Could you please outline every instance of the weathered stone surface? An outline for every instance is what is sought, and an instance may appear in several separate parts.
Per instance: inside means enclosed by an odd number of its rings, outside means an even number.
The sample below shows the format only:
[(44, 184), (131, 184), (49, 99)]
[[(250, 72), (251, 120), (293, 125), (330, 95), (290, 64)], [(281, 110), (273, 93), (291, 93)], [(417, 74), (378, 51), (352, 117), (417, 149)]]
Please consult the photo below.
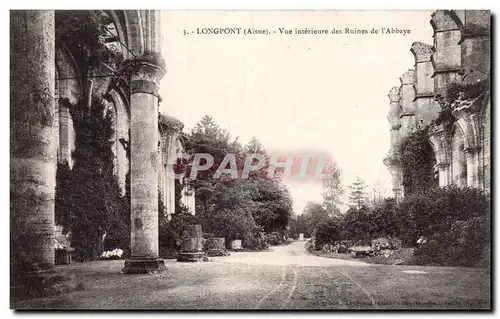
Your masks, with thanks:
[(165, 73), (164, 64), (158, 65), (142, 57), (138, 57), (125, 63), (125, 69), (131, 73), (131, 87), (136, 88), (131, 92), (130, 103), (130, 111), (131, 117), (130, 121), (131, 133), (130, 137), (131, 159), (131, 259), (125, 262), (124, 273), (149, 273), (163, 270), (163, 261), (159, 260), (158, 225), (158, 165), (159, 161), (158, 146), (158, 97), (156, 88)]
[(185, 229), (182, 236), (184, 238), (202, 238), (203, 234), (201, 225), (187, 225), (185, 228)]
[(206, 250), (206, 254), (211, 257), (218, 256), (229, 256), (230, 254), (227, 250), (225, 246), (225, 238), (210, 238), (208, 239), (207, 239), (204, 245), (204, 249)]
[(10, 158), (11, 230), (11, 286), (14, 298), (19, 294), (25, 297), (46, 295), (60, 290), (51, 288), (58, 282), (66, 281), (53, 269), (54, 257), (54, 212), (55, 178), (57, 143), (57, 129), (55, 125), (55, 71), (54, 12), (50, 10), (10, 11)]
[(199, 238), (183, 238), (181, 244), (181, 251), (184, 252), (199, 252), (203, 251), (204, 242), (203, 238), (197, 237)]
[(122, 270), (122, 273), (127, 274), (148, 274), (157, 273), (162, 271), (166, 269), (165, 264), (163, 259), (155, 258), (148, 259), (130, 259), (125, 261), (125, 266)]
[(432, 16), (431, 22), (434, 32), (434, 37), (433, 54), (431, 58), (434, 70), (433, 79), (434, 77), (434, 92), (438, 95), (445, 96), (447, 88), (451, 83), (460, 81), (460, 75), (459, 75), (461, 59), (461, 50), (459, 42), (461, 37), (459, 27), (450, 14), (449, 10), (437, 10)]
[(225, 249), (225, 238), (210, 238), (206, 240), (205, 247), (207, 250), (214, 249)]

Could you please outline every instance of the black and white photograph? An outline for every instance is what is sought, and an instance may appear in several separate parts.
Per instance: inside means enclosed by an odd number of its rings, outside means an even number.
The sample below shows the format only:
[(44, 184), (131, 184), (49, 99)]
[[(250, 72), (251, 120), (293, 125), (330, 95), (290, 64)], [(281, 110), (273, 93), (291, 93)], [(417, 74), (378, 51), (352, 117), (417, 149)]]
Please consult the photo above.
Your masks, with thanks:
[(168, 10), (147, 9), (9, 10), (9, 64), (10, 214), (10, 309), (20, 310), (325, 310), (340, 311), (379, 310), (492, 310), (492, 152), (491, 111), (492, 11), (486, 10), (429, 9), (425, 10)]

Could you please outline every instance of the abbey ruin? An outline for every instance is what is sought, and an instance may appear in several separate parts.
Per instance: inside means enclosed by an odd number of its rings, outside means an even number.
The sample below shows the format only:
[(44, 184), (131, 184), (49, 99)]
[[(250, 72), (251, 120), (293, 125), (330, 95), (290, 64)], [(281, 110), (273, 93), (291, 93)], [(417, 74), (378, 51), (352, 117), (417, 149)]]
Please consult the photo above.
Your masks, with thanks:
[[(175, 183), (172, 166), (176, 157), (183, 152), (183, 124), (176, 119), (159, 113), (160, 97), (158, 91), (160, 81), (166, 73), (166, 65), (160, 53), (160, 11), (151, 10), (93, 11), (95, 28), (85, 32), (99, 32), (99, 43), (92, 43), (84, 36), (74, 39), (79, 25), (93, 25), (78, 16), (70, 16), (64, 25), (64, 12), (30, 10), (26, 11), (10, 11), (10, 53), (11, 135), (11, 246), (11, 263), (17, 276), (12, 284), (16, 287), (28, 287), (42, 289), (53, 268), (54, 260), (54, 234), (55, 230), (54, 209), (56, 170), (57, 163), (68, 162), (70, 169), (73, 165), (72, 154), (75, 148), (76, 129), (71, 109), (98, 97), (113, 115), (114, 143), (114, 171), (123, 194), (127, 176), (130, 172), (131, 196), (131, 263), (127, 263), (124, 271), (140, 272), (146, 269), (161, 268), (162, 260), (158, 258), (158, 193), (162, 194), (168, 216), (175, 212)], [(194, 215), (194, 191), (187, 189), (181, 201)], [(111, 52), (115, 59), (105, 58)]]
[(391, 149), (384, 161), (392, 176), (394, 197), (399, 201), (404, 195), (404, 174), (401, 162), (401, 142), (411, 134), (422, 129), (428, 129), (429, 140), (433, 153), (433, 172), (436, 185), (443, 187), (449, 185), (480, 188), (489, 193), (491, 168), (490, 121), (491, 100), (489, 91), (490, 73), (490, 14), (488, 10), (479, 11), (457, 10), (438, 10), (432, 14), (430, 22), (434, 32), (432, 45), (419, 42), (414, 43), (410, 49), (415, 59), (414, 67), (403, 73), (400, 78), (401, 86), (392, 88), (389, 92), (390, 109), (388, 115), (390, 126)]

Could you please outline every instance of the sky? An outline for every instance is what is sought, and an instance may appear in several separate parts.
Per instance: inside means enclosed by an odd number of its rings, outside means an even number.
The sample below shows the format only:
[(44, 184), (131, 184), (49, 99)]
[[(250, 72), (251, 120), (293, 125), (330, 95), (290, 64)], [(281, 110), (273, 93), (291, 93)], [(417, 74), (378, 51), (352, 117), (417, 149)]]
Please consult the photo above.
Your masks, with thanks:
[[(342, 185), (348, 186), (359, 176), (371, 189), (376, 186), (387, 196), (392, 196), (390, 175), (382, 161), (390, 149), (389, 125), (387, 119), (389, 107), (388, 91), (394, 86), (400, 86), (399, 76), (414, 66), (414, 57), (410, 51), (411, 43), (418, 41), (432, 44), (431, 11), (163, 11), (161, 24), (162, 36), (162, 53), (167, 65), (167, 73), (160, 85), (161, 111), (184, 122), (186, 133), (205, 115), (210, 115), (222, 127), (227, 129), (244, 144), (256, 135), (268, 151), (300, 152), (313, 150), (330, 154), (341, 170)], [(308, 201), (321, 201), (322, 185), (318, 182), (286, 181), (294, 203), (294, 211), (300, 214)], [(369, 34), (285, 35), (279, 34), (279, 28), (292, 29), (298, 28), (333, 29), (367, 29)], [(270, 30), (270, 35), (196, 35), (196, 29), (228, 27), (266, 29)], [(380, 34), (381, 28), (394, 28), (410, 30), (409, 34)], [(379, 34), (370, 34), (372, 28), (379, 30)], [(183, 30), (195, 32), (185, 36)], [(344, 197), (347, 202), (348, 190)]]

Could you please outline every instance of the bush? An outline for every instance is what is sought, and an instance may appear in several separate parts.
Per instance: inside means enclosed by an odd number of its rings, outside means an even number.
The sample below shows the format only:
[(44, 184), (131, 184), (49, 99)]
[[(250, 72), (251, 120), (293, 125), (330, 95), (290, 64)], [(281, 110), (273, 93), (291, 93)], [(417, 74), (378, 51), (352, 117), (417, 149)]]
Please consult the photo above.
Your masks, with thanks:
[(265, 234), (265, 242), (270, 245), (280, 245), (284, 243), (283, 235), (278, 232), (271, 232), (273, 233), (269, 233)]
[(210, 221), (210, 230), (218, 237), (225, 237), (227, 241), (238, 239), (242, 239), (244, 241), (250, 237), (256, 236), (253, 233), (256, 226), (250, 213), (236, 206), (234, 209), (224, 209), (214, 214)]
[(397, 214), (398, 230), (399, 236), (405, 245), (415, 245), (416, 240), (421, 236), (432, 237), (434, 234), (446, 232), (455, 221), (464, 221), (476, 217), (489, 217), (489, 200), (485, 193), (480, 190), (472, 188), (461, 188), (454, 186), (449, 186), (444, 188), (433, 188), (422, 194), (417, 194), (407, 197), (400, 203)]
[(342, 239), (343, 230), (343, 226), (341, 220), (337, 218), (330, 218), (324, 223), (319, 225), (316, 232), (315, 237), (315, 246), (319, 248), (323, 247), (326, 244), (332, 244)]
[(249, 234), (243, 239), (242, 244), (244, 247), (250, 250), (263, 250), (268, 248), (268, 244), (265, 237), (262, 233), (259, 228), (256, 228), (253, 232)]
[(488, 217), (475, 217), (465, 221), (455, 221), (446, 232), (438, 233), (429, 240), (429, 242), (416, 250), (414, 256), (414, 263), (425, 265), (458, 266), (475, 266), (479, 264), (482, 266), (490, 264), (488, 259), (490, 236), (489, 237), (490, 221)]
[(159, 236), (160, 250), (166, 251), (179, 250), (181, 244), (180, 240), (186, 226), (199, 224), (199, 221), (197, 217), (190, 214), (182, 213), (177, 213), (172, 215), (172, 219), (168, 222), (160, 223)]
[(405, 198), (400, 204), (398, 212), (399, 236), (407, 246), (415, 246), (417, 240), (421, 235), (430, 239), (427, 243), (415, 251), (414, 263), (425, 265), (430, 264), (435, 265), (458, 266), (473, 266), (479, 263), (488, 264), (490, 211), (489, 199), (485, 193), (480, 190), (472, 188), (461, 188), (454, 186), (430, 189), (422, 195), (416, 194)]

